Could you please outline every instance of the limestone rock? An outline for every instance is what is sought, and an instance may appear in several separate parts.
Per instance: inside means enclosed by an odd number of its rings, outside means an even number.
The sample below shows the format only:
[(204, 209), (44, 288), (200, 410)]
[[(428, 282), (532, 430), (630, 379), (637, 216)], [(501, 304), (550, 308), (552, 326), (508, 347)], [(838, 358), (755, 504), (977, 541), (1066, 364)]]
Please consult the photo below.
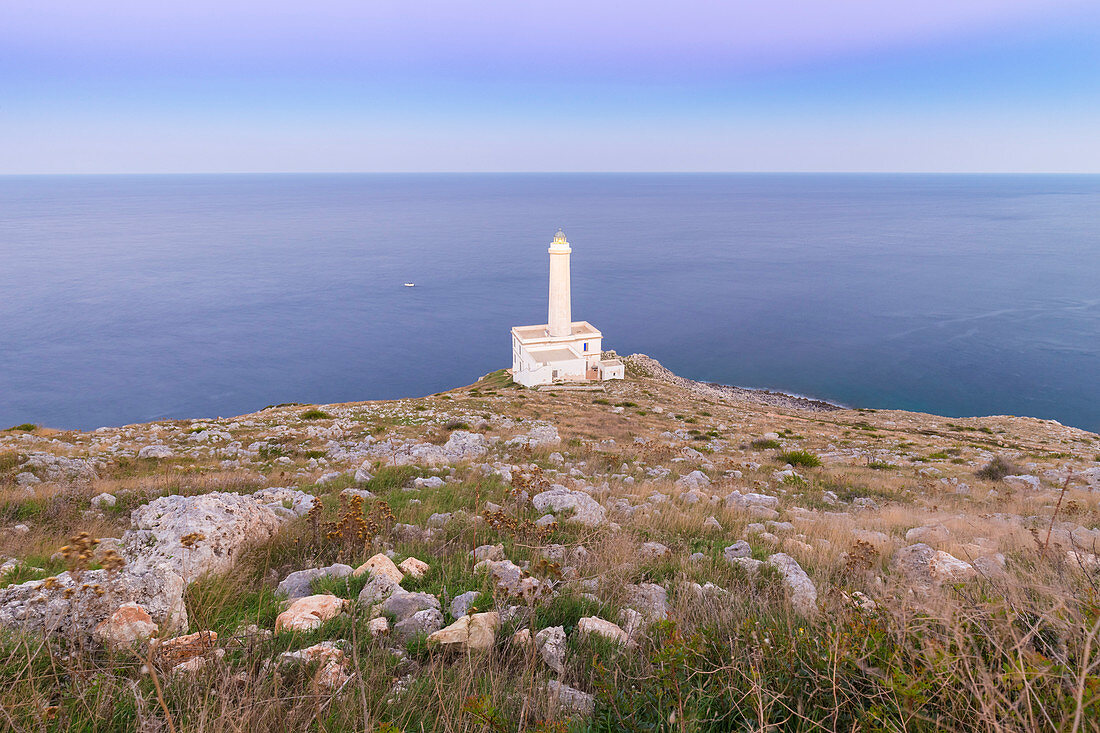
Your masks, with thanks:
[(647, 618), (641, 613), (633, 608), (627, 607), (620, 610), (619, 618), (620, 625), (629, 637), (632, 638), (647, 625)]
[(570, 490), (563, 486), (555, 484), (548, 490), (535, 495), (532, 499), (532, 503), (539, 512), (551, 511), (558, 514), (571, 509), (572, 513), (567, 520), (589, 526), (597, 526), (605, 520), (606, 514), (606, 509), (585, 492)]
[(508, 440), (507, 445), (512, 446), (527, 446), (531, 448), (537, 448), (540, 446), (551, 446), (559, 444), (561, 438), (558, 434), (558, 429), (551, 425), (538, 425), (528, 430), (526, 435), (519, 435)]
[(972, 577), (977, 573), (971, 565), (943, 551), (937, 551), (922, 542), (898, 549), (890, 561), (894, 569), (912, 580), (923, 582), (959, 582)]
[(754, 508), (773, 509), (778, 505), (778, 498), (771, 496), (752, 492), (743, 494), (739, 491), (735, 490), (725, 498), (725, 504), (727, 508), (736, 508), (746, 510), (750, 510)]
[(929, 565), (936, 551), (924, 543), (917, 543), (898, 549), (891, 558), (891, 565), (894, 569), (912, 580), (930, 580)]
[(94, 627), (113, 613), (120, 603), (137, 603), (146, 610), (154, 622), (170, 633), (186, 628), (187, 615), (183, 597), (185, 584), (182, 578), (169, 567), (163, 569), (147, 566), (134, 567), (129, 565), (114, 574), (106, 570), (85, 571), (77, 578), (67, 571), (47, 580), (30, 581), (0, 589), (0, 626), (15, 627), (48, 633), (67, 632), (71, 629), (81, 634), (90, 634)]
[(158, 628), (144, 608), (138, 603), (124, 603), (111, 616), (99, 623), (94, 629), (92, 634), (95, 641), (110, 648), (119, 648), (129, 646), (156, 636), (158, 632)]
[(297, 651), (282, 653), (279, 658), (280, 666), (288, 664), (305, 664), (316, 663), (318, 667), (314, 675), (313, 680), (316, 686), (329, 690), (338, 690), (351, 678), (346, 672), (347, 659), (344, 651), (331, 641), (326, 641)]
[(596, 617), (585, 617), (580, 619), (577, 626), (577, 630), (582, 636), (586, 636), (590, 634), (596, 634), (603, 637), (626, 645), (630, 639), (624, 630), (616, 624)]
[(670, 552), (668, 547), (658, 542), (646, 542), (641, 545), (639, 550), (642, 557), (649, 559), (653, 559), (667, 556)]
[(505, 559), (503, 543), (494, 545), (484, 545), (476, 547), (471, 553), (475, 560), (479, 562), (483, 560), (499, 561)]
[(564, 661), (566, 653), (566, 634), (562, 626), (544, 628), (535, 634), (535, 642), (541, 658), (552, 670), (559, 674), (564, 673)]
[(398, 584), (403, 580), (403, 574), (388, 556), (382, 553), (378, 553), (354, 570), (353, 575), (358, 576), (369, 572), (372, 577), (384, 577)]
[(936, 551), (929, 563), (929, 573), (933, 579), (944, 582), (960, 582), (974, 577), (977, 573), (970, 564), (944, 551)]
[(487, 569), (493, 578), (498, 589), (508, 595), (521, 597), (527, 600), (533, 600), (551, 591), (552, 585), (549, 580), (544, 582), (529, 576), (525, 576), (522, 568), (507, 560), (499, 561), (484, 561), (475, 565), (475, 570)]
[(678, 488), (687, 489), (700, 489), (708, 487), (711, 482), (708, 476), (699, 470), (695, 470), (690, 473), (676, 480), (675, 484)]
[(389, 632), (390, 628), (388, 619), (382, 616), (371, 619), (368, 623), (368, 632), (372, 638), (376, 638)]
[(200, 631), (194, 633), (165, 640), (155, 644), (155, 657), (157, 661), (166, 667), (171, 668), (208, 654), (214, 649), (219, 635), (212, 631)]
[(151, 445), (143, 446), (138, 452), (137, 457), (140, 459), (153, 459), (170, 458), (174, 455), (171, 448), (162, 444)]
[(408, 557), (397, 566), (400, 571), (407, 575), (417, 579), (421, 578), (429, 571), (430, 567), (428, 564), (414, 557)]
[(312, 594), (311, 585), (314, 580), (326, 577), (342, 578), (352, 574), (352, 568), (346, 564), (337, 563), (330, 566), (303, 570), (290, 573), (277, 587), (278, 592), (286, 595), (291, 601), (308, 596)]
[(811, 579), (794, 559), (785, 553), (777, 553), (768, 558), (767, 564), (777, 569), (782, 576), (785, 584), (791, 592), (792, 605), (798, 612), (809, 615), (816, 612), (817, 590)]
[(285, 519), (252, 497), (219, 492), (195, 496), (172, 495), (161, 497), (134, 510), (131, 515), (132, 528), (122, 536), (123, 554), (131, 564), (154, 569), (158, 572), (170, 571), (179, 575), (188, 583), (206, 573), (223, 573), (230, 568), (246, 547), (269, 540), (277, 531)]
[(427, 593), (398, 592), (391, 595), (382, 602), (382, 612), (393, 616), (399, 622), (406, 620), (418, 612), (428, 609), (440, 609), (440, 601), (434, 596)]
[(105, 492), (97, 495), (91, 499), (91, 505), (99, 509), (110, 508), (115, 506), (117, 502), (116, 496)]
[(451, 601), (450, 612), (453, 618), (460, 618), (467, 615), (469, 609), (481, 594), (477, 591), (468, 591), (457, 596)]
[(403, 639), (422, 633), (430, 635), (443, 627), (443, 615), (437, 608), (430, 608), (418, 612), (406, 619), (395, 624), (393, 628), (396, 634)]
[(547, 691), (551, 707), (569, 715), (589, 715), (593, 712), (595, 705), (595, 700), (593, 696), (552, 679), (547, 684)]
[(402, 593), (406, 592), (403, 588), (387, 576), (372, 576), (360, 592), (357, 599), (358, 603), (364, 605), (371, 605), (382, 601), (396, 593)]
[(441, 446), (429, 443), (408, 443), (395, 438), (372, 445), (370, 455), (385, 462), (395, 465), (433, 465), (455, 463), (472, 460), (485, 454), (488, 449), (484, 435), (461, 430), (456, 430), (451, 433), (447, 442)]
[(311, 631), (320, 627), (324, 622), (336, 617), (346, 609), (349, 602), (330, 594), (320, 594), (300, 598), (292, 603), (287, 610), (279, 614), (275, 623), (275, 631), (279, 632), (284, 630), (297, 631)]
[(1038, 490), (1041, 486), (1041, 482), (1038, 477), (1030, 475), (1008, 475), (1003, 478), (1003, 482), (1007, 485), (1014, 488), (1026, 490)]
[(723, 552), (723, 558), (729, 561), (735, 558), (745, 558), (750, 557), (752, 553), (752, 549), (748, 542), (743, 540), (740, 540), (725, 548)]
[(463, 616), (450, 625), (431, 634), (428, 638), (428, 642), (434, 642), (446, 647), (451, 647), (468, 651), (477, 651), (491, 648), (495, 641), (495, 635), (500, 626), (500, 615), (494, 611)]
[(645, 620), (650, 623), (667, 620), (668, 616), (667, 590), (659, 585), (651, 583), (640, 584), (627, 586), (627, 606), (641, 613)]
[(292, 518), (306, 515), (313, 507), (316, 500), (314, 496), (294, 488), (286, 487), (270, 487), (253, 493), (251, 497), (284, 518)]
[(929, 525), (912, 528), (908, 530), (905, 535), (905, 541), (911, 544), (920, 543), (940, 544), (950, 541), (950, 534), (946, 527), (942, 525)]

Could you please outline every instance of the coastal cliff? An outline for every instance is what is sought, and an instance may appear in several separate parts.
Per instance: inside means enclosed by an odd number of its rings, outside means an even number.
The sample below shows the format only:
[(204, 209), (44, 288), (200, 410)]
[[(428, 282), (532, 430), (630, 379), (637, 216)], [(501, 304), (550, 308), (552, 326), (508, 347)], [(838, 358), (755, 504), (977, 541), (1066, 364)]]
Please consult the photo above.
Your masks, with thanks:
[(499, 370), (468, 386), (421, 398), (323, 405), (282, 405), (232, 418), (162, 421), (82, 432), (22, 426), (0, 433), (0, 704), (11, 729), (85, 729), (97, 718), (119, 729), (531, 730), (934, 729), (1083, 729), (1099, 719), (1100, 436), (1049, 421), (1011, 416), (951, 418), (893, 410), (848, 409), (808, 398), (695, 382), (675, 375), (644, 354), (626, 357), (626, 378), (590, 391), (523, 389)]

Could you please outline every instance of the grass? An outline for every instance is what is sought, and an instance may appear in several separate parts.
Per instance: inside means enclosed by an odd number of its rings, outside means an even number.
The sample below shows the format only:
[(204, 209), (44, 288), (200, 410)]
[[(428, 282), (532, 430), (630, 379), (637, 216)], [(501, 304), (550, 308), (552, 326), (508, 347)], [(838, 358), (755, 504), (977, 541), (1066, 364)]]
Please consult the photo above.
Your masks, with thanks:
[(324, 420), (331, 419), (331, 415), (319, 409), (310, 409), (300, 414), (300, 419), (309, 421), (312, 420)]
[(8, 452), (0, 452), (0, 476), (6, 473), (14, 471), (23, 461), (23, 456), (17, 452), (12, 451)]
[(1003, 479), (1007, 476), (1019, 473), (1020, 469), (1016, 466), (1008, 459), (1002, 456), (996, 456), (988, 463), (983, 468), (978, 471), (976, 475), (981, 478), (992, 481), (999, 481)]
[(804, 450), (794, 450), (792, 451), (784, 451), (776, 454), (776, 460), (782, 464), (789, 464), (793, 466), (812, 467), (817, 467), (822, 465), (819, 457), (811, 452)]
[(756, 450), (775, 450), (781, 447), (779, 441), (772, 439), (758, 439), (751, 441), (750, 446)]

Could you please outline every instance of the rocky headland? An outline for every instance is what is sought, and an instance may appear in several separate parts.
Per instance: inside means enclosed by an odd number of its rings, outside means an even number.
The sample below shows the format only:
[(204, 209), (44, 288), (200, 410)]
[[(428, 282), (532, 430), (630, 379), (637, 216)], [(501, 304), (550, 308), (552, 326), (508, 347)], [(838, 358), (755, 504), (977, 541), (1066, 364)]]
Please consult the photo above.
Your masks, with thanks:
[(233, 418), (164, 421), (81, 432), (22, 426), (0, 433), (0, 721), (14, 730), (153, 730), (851, 730), (1085, 730), (1100, 717), (1100, 436), (1049, 421), (1007, 416), (956, 419), (892, 410), (854, 410), (801, 397), (701, 383), (678, 377), (644, 354), (626, 357), (627, 378), (592, 391), (522, 389), (498, 371), (469, 386), (422, 398), (327, 405), (284, 405)]

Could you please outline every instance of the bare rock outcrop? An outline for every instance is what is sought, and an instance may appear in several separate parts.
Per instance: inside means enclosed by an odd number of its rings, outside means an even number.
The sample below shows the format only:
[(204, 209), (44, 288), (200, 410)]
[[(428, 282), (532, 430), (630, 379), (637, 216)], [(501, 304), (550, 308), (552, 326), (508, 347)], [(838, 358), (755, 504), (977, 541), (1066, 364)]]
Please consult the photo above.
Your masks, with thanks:
[(269, 540), (277, 531), (285, 519), (254, 497), (218, 492), (195, 496), (164, 496), (134, 510), (131, 516), (132, 528), (122, 536), (123, 554), (131, 564), (176, 573), (188, 583), (207, 573), (221, 573), (227, 571), (246, 547)]
[(563, 486), (555, 484), (548, 490), (535, 495), (531, 500), (536, 509), (543, 512), (550, 510), (556, 513), (572, 510), (568, 520), (588, 526), (596, 526), (604, 522), (606, 515), (606, 509), (589, 495), (581, 491), (570, 490)]
[(225, 573), (247, 547), (269, 540), (286, 519), (262, 502), (268, 498), (216, 492), (197, 496), (164, 496), (132, 511), (130, 528), (119, 542), (119, 553), (126, 563), (118, 570), (66, 571), (52, 578), (15, 585), (0, 590), (0, 625), (50, 633), (75, 633), (86, 636), (125, 603), (139, 603), (165, 632), (172, 633), (187, 628), (187, 616), (183, 596), (186, 585), (206, 573)]
[(785, 553), (776, 553), (768, 558), (766, 563), (777, 570), (782, 575), (784, 583), (790, 591), (792, 606), (799, 612), (808, 615), (817, 612), (817, 591), (813, 582), (796, 560)]

